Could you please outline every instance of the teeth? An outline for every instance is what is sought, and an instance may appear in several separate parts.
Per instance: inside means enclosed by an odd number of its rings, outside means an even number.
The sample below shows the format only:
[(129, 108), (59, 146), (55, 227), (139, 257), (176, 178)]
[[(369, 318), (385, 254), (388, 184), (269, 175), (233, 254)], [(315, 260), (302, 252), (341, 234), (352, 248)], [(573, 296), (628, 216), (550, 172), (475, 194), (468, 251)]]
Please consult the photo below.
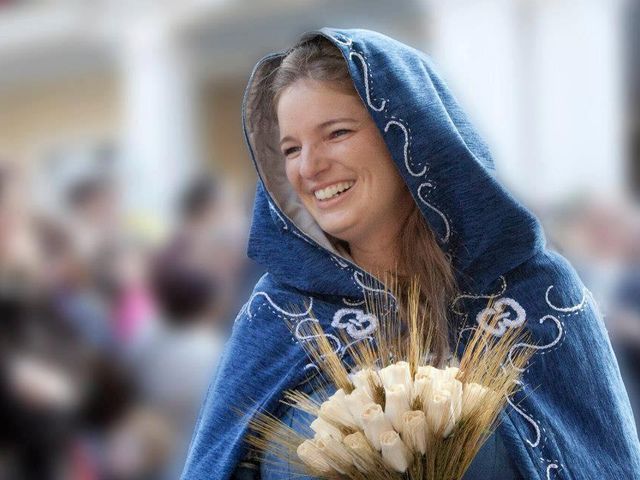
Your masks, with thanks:
[(314, 192), (316, 198), (320, 200), (324, 200), (332, 197), (350, 188), (355, 182), (353, 181), (348, 181), (335, 184), (320, 190)]

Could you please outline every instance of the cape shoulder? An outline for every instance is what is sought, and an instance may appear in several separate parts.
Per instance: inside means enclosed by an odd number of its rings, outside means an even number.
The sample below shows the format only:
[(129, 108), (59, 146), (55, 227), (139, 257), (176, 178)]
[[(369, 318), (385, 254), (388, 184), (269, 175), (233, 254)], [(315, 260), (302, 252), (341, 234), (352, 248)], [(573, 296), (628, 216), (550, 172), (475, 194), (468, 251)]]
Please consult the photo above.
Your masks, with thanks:
[[(520, 390), (509, 402), (499, 427), (507, 445), (525, 478), (555, 479), (606, 478), (640, 478), (640, 446), (627, 395), (601, 314), (592, 296), (569, 263), (557, 253), (544, 250), (499, 279), (491, 292), (462, 294), (456, 303), (466, 303), (467, 320), (499, 337), (508, 329), (522, 324), (531, 336), (529, 341), (514, 345), (507, 360), (519, 349), (533, 349), (533, 356), (522, 373)], [(504, 313), (501, 322), (494, 327), (485, 324), (499, 307)]]

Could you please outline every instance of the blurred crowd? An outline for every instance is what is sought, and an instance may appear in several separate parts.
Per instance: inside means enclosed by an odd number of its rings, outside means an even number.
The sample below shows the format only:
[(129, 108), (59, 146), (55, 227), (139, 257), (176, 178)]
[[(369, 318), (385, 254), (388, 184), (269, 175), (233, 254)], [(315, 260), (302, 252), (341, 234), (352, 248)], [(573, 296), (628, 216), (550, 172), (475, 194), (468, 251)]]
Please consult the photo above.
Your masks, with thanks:
[(126, 226), (117, 185), (107, 177), (89, 176), (72, 181), (64, 195), (64, 214), (54, 215), (30, 207), (28, 179), (19, 169), (0, 164), (0, 437), (0, 478), (16, 479), (125, 480), (178, 478), (197, 414), (234, 317), (261, 273), (245, 256), (250, 200), (230, 198), (223, 186), (204, 174), (187, 187), (177, 203), (175, 228), (159, 241), (151, 242)]
[[(13, 165), (1, 164), (0, 179), (0, 478), (22, 479), (119, 480), (178, 479), (199, 409), (236, 314), (262, 272), (245, 255), (251, 199), (230, 195), (225, 181), (203, 174), (187, 186), (177, 202), (175, 226), (157, 242), (136, 233), (125, 220), (117, 184), (106, 176), (88, 175), (70, 183), (64, 194), (64, 207), (59, 216), (31, 206), (27, 176)], [(640, 417), (640, 215), (633, 204), (590, 196), (560, 205), (547, 205), (536, 209), (544, 223), (551, 246), (571, 260), (599, 304), (638, 420)]]

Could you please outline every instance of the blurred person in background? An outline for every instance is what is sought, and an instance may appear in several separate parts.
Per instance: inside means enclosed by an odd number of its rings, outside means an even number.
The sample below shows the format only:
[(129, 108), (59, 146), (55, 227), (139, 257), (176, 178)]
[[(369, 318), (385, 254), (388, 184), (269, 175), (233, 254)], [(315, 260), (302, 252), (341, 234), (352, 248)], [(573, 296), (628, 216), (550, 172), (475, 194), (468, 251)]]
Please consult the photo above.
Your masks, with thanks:
[(126, 350), (133, 347), (145, 334), (145, 330), (151, 327), (156, 315), (153, 297), (149, 285), (149, 265), (150, 257), (149, 246), (134, 238), (126, 238), (123, 234), (117, 243), (113, 242), (101, 251), (94, 268), (98, 286), (110, 305), (110, 320), (117, 347)]
[(21, 286), (21, 282), (32, 281), (37, 277), (39, 262), (33, 220), (30, 211), (29, 203), (25, 193), (26, 180), (23, 172), (13, 163), (0, 159), (0, 278), (3, 288), (13, 288)]
[(82, 258), (71, 234), (60, 221), (41, 218), (38, 223), (39, 242), (43, 258), (43, 264), (40, 274), (42, 291), (47, 295), (52, 309), (90, 344), (100, 349), (111, 349), (114, 342), (114, 334), (109, 313), (109, 305), (107, 299), (95, 286), (91, 265)]
[(102, 251), (110, 246), (124, 230), (120, 216), (120, 205), (118, 192), (113, 181), (102, 175), (88, 175), (79, 179), (70, 185), (66, 194), (66, 200), (69, 216), (69, 225), (72, 233), (82, 255), (91, 261), (95, 259)]
[(237, 310), (244, 301), (263, 271), (256, 263), (248, 259), (245, 254), (248, 225), (248, 214), (243, 203), (238, 200), (237, 195), (226, 181), (216, 181), (211, 175), (204, 174), (196, 176), (183, 192), (179, 206), (180, 222), (172, 243), (175, 247), (189, 252), (190, 261), (195, 265), (205, 266), (211, 273), (217, 284), (217, 298), (215, 315), (223, 320), (229, 328)]
[(158, 253), (151, 267), (150, 282), (158, 314), (137, 345), (131, 359), (140, 385), (143, 403), (154, 408), (164, 418), (174, 436), (174, 441), (166, 458), (165, 473), (161, 478), (173, 479), (177, 477), (183, 464), (191, 433), (202, 398), (215, 369), (224, 341), (224, 319), (219, 316), (217, 281), (207, 265), (197, 261), (197, 256), (189, 243), (173, 242)]
[[(12, 249), (16, 235), (30, 246), (30, 276), (11, 275), (10, 282), (3, 282), (0, 289), (0, 420), (2, 426), (0, 438), (1, 457), (0, 468), (4, 478), (37, 479), (78, 478), (79, 472), (95, 472), (98, 464), (95, 457), (83, 454), (88, 444), (86, 434), (91, 430), (100, 430), (117, 416), (131, 389), (126, 380), (126, 376), (113, 359), (109, 359), (89, 341), (82, 321), (92, 321), (91, 314), (81, 309), (60, 307), (57, 294), (59, 290), (77, 282), (79, 270), (68, 235), (63, 230), (25, 227), (36, 224), (33, 213), (29, 208), (15, 209), (15, 193), (20, 191), (16, 178), (3, 170), (0, 180), (0, 225), (4, 247), (0, 270), (14, 274), (23, 263), (25, 249)], [(19, 222), (14, 215), (16, 211), (20, 212)]]
[(174, 445), (174, 434), (166, 417), (152, 408), (137, 405), (133, 407), (108, 431), (105, 446), (105, 467), (101, 477), (107, 480), (156, 480), (167, 477), (165, 472), (167, 460)]

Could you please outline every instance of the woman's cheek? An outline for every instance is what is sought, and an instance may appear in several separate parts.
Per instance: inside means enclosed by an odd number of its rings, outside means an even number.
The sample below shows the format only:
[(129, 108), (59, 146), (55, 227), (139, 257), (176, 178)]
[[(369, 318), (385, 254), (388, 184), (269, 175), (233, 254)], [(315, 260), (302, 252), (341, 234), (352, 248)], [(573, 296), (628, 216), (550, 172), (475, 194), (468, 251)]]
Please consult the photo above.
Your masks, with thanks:
[(299, 177), (297, 173), (297, 169), (295, 166), (296, 161), (292, 159), (290, 160), (285, 160), (285, 173), (287, 178), (289, 182), (294, 188), (294, 190), (299, 191)]

